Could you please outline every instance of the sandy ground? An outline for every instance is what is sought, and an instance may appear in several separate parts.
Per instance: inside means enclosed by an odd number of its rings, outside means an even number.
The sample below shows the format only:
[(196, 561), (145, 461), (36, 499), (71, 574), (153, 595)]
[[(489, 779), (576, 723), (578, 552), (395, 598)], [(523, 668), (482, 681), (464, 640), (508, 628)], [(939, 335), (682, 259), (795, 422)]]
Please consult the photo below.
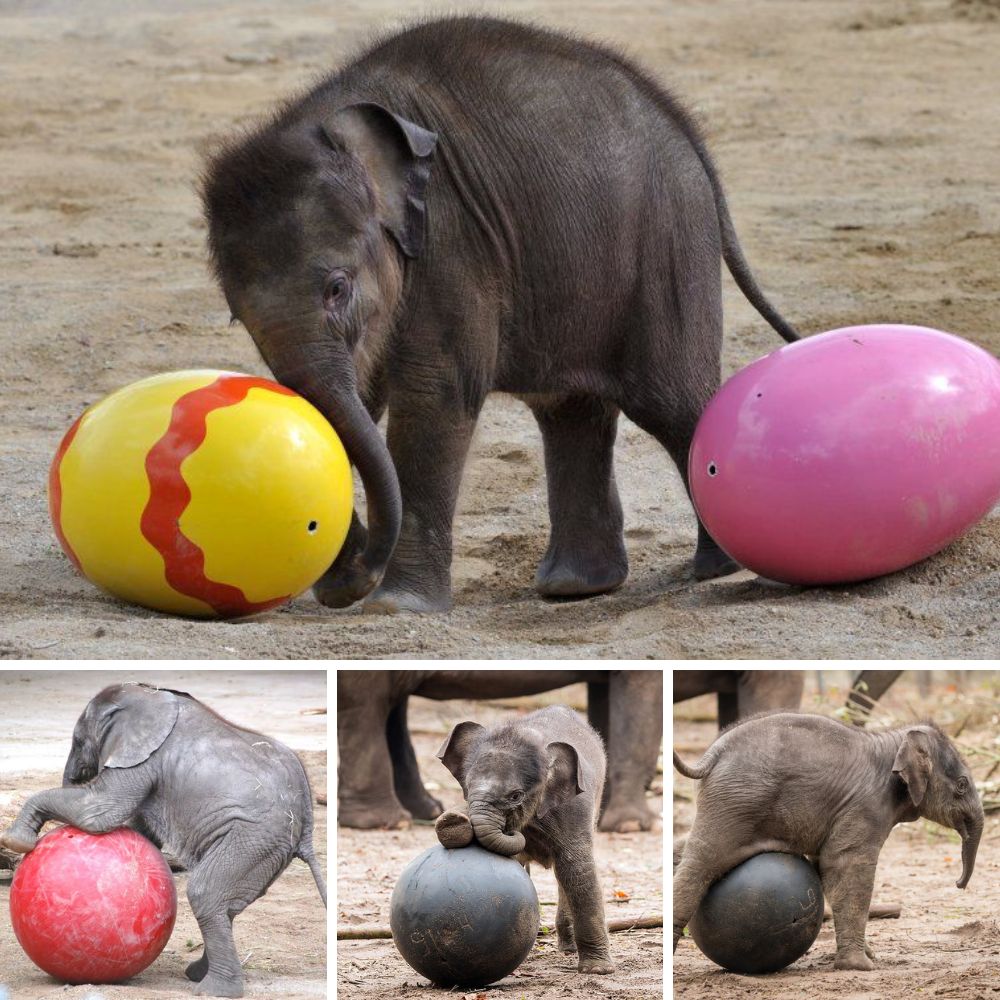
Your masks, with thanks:
[[(4, 670), (0, 672), (0, 828), (6, 828), (29, 793), (59, 785), (74, 724), (91, 697), (107, 684), (135, 679), (188, 691), (233, 721), (262, 731), (293, 748), (305, 764), (315, 795), (327, 792), (327, 716), (301, 712), (326, 706), (326, 672), (120, 671), (31, 672)], [(326, 913), (307, 865), (296, 859), (264, 896), (249, 907), (235, 922), (236, 947), (244, 963), (246, 998), (279, 997), (285, 1000), (312, 1000), (327, 996), (326, 949)], [(75, 1000), (134, 1000), (139, 997), (161, 1000), (190, 1000), (193, 987), (184, 976), (184, 967), (201, 954), (201, 936), (185, 895), (187, 875), (176, 875), (178, 906), (176, 925), (164, 951), (146, 971), (122, 986), (63, 986), (34, 966), (18, 945), (8, 917), (9, 881), (0, 878), (0, 999), (31, 1000), (58, 996)], [(314, 842), (323, 872), (327, 870), (327, 809), (316, 805)]]
[[(123, 606), (77, 577), (51, 535), (44, 492), (46, 469), (62, 434), (87, 403), (140, 376), (194, 366), (264, 372), (246, 332), (227, 328), (228, 313), (207, 272), (194, 180), (209, 142), (342, 61), (373, 29), (442, 5), (389, 0), (331, 4), (247, 2), (134, 3), (25, 0), (0, 10), (0, 580), (0, 655), (11, 657), (367, 657), (371, 656), (608, 657), (984, 657), (997, 649), (1000, 533), (998, 512), (941, 555), (910, 570), (862, 586), (804, 591), (762, 584), (750, 573), (699, 585), (688, 576), (695, 524), (674, 468), (654, 440), (623, 421), (617, 455), (632, 573), (621, 592), (579, 603), (545, 603), (534, 594), (531, 580), (548, 538), (540, 439), (527, 408), (504, 396), (489, 400), (470, 455), (456, 524), (455, 609), (446, 616), (385, 619), (323, 610), (307, 595), (287, 608), (241, 624), (194, 624)], [(515, 0), (491, 8), (618, 43), (686, 98), (706, 124), (746, 252), (773, 301), (805, 332), (882, 319), (949, 329), (999, 353), (1000, 192), (995, 168), (1000, 158), (1000, 8), (996, 0), (682, 0), (669, 4)], [(731, 373), (780, 344), (727, 278), (725, 372)]]
[[(997, 812), (988, 813), (973, 878), (964, 892), (954, 886), (961, 869), (958, 835), (924, 821), (896, 826), (880, 854), (873, 901), (902, 905), (900, 919), (869, 921), (868, 940), (876, 956), (876, 970), (868, 974), (833, 970), (835, 944), (832, 922), (826, 921), (812, 950), (786, 970), (768, 976), (741, 976), (727, 973), (705, 958), (689, 938), (681, 938), (673, 963), (674, 1000), (776, 1000), (793, 996), (802, 1000), (910, 1000), (917, 995), (971, 1000), (996, 995), (1000, 932), (996, 917), (1000, 902), (1000, 822)], [(968, 755), (971, 747), (997, 755), (1000, 718), (1000, 685), (995, 674), (972, 676), (961, 691), (949, 690), (945, 679), (929, 698), (920, 698), (909, 672), (883, 700), (883, 718), (894, 726), (932, 716), (950, 733), (968, 716), (970, 721), (957, 739), (979, 783), (995, 765), (995, 759)], [(715, 721), (686, 721), (714, 713), (714, 703), (700, 698), (675, 708), (674, 746), (686, 761), (696, 760), (716, 735)], [(690, 799), (696, 783), (674, 772), (674, 834), (687, 834), (695, 811)], [(842, 686), (824, 699), (809, 697), (802, 709), (830, 715), (843, 702), (846, 689), (828, 672)], [(996, 799), (996, 774), (989, 797)]]
[[(610, 942), (617, 972), (606, 976), (580, 976), (574, 958), (558, 953), (554, 938), (541, 938), (535, 949), (512, 975), (483, 991), (489, 1000), (502, 997), (535, 1000), (578, 1000), (601, 997), (610, 1000), (656, 1000), (663, 996), (663, 965), (662, 928), (612, 933)], [(437, 843), (432, 824), (416, 824), (406, 831), (365, 831), (337, 828), (337, 926), (368, 925), (388, 926), (390, 897), (400, 872), (415, 856)], [(460, 787), (434, 755), (453, 725), (470, 718), (487, 726), (542, 704), (567, 704), (585, 711), (585, 687), (579, 685), (532, 699), (511, 699), (493, 703), (457, 701), (438, 702), (420, 698), (410, 699), (409, 722), (425, 786), (449, 808), (463, 803)], [(607, 918), (629, 919), (663, 912), (662, 834), (597, 834), (594, 841)], [(337, 942), (337, 996), (371, 1000), (448, 996), (407, 966), (389, 939), (343, 940)], [(552, 872), (533, 864), (530, 871), (541, 905), (542, 924), (554, 927), (555, 913), (556, 885)], [(658, 787), (649, 807), (659, 813), (662, 809), (662, 787)], [(612, 901), (618, 891), (629, 894), (628, 901)]]

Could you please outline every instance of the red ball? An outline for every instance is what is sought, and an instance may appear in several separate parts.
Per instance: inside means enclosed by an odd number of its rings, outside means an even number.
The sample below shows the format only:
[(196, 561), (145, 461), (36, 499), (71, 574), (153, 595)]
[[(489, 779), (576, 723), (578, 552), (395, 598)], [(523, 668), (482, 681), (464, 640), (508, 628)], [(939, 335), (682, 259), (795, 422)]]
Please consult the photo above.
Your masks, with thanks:
[(153, 844), (135, 831), (125, 828), (94, 836), (68, 826), (55, 829), (42, 838), (18, 866), (10, 890), (10, 911), (14, 933), (27, 955), (39, 968), (67, 984), (117, 983), (136, 975), (153, 963), (168, 941), (176, 918), (176, 893), (169, 867)]

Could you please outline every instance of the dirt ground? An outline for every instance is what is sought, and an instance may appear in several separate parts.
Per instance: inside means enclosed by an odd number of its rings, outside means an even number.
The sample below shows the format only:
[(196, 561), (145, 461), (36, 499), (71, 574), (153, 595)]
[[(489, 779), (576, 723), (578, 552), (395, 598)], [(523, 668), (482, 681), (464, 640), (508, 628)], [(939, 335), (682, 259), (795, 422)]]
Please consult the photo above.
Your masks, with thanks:
[[(45, 500), (45, 472), (63, 432), (89, 402), (152, 372), (199, 366), (265, 372), (245, 331), (228, 327), (228, 312), (208, 273), (194, 182), (209, 142), (344, 60), (372, 31), (442, 5), (402, 0), (307, 3), (136, 0), (125, 10), (114, 0), (21, 0), (0, 10), (0, 473), (0, 654), (13, 658), (232, 657), (985, 657), (997, 650), (1000, 535), (998, 511), (940, 556), (898, 574), (859, 586), (802, 590), (764, 584), (748, 571), (714, 583), (695, 583), (688, 573), (696, 526), (675, 469), (655, 441), (623, 421), (616, 460), (633, 571), (617, 594), (576, 603), (545, 603), (531, 588), (548, 533), (540, 436), (526, 407), (507, 397), (490, 398), (468, 461), (456, 524), (455, 609), (447, 616), (379, 618), (322, 609), (307, 595), (286, 608), (240, 624), (192, 623), (125, 607), (78, 578), (52, 537)], [(683, 0), (673, 3), (513, 0), (491, 8), (619, 44), (685, 97), (705, 123), (747, 256), (773, 300), (805, 333), (874, 320), (919, 323), (951, 330), (999, 353), (1000, 163), (1000, 7), (996, 0)], [(726, 278), (725, 373), (731, 373), (781, 344)]]
[[(663, 965), (662, 928), (612, 933), (611, 946), (617, 972), (606, 976), (582, 976), (577, 973), (575, 958), (558, 953), (554, 938), (543, 937), (514, 974), (483, 991), (486, 1000), (503, 997), (531, 1000), (579, 1000), (598, 997), (614, 1000), (657, 1000), (663, 996)], [(417, 855), (437, 843), (432, 823), (418, 824), (405, 831), (366, 831), (337, 828), (337, 927), (368, 925), (388, 926), (390, 897), (400, 872)], [(462, 804), (461, 788), (434, 755), (454, 724), (470, 718), (489, 726), (515, 714), (546, 704), (564, 704), (586, 711), (586, 688), (577, 686), (537, 697), (490, 702), (436, 701), (412, 697), (409, 704), (409, 723), (425, 785), (448, 809)], [(629, 919), (663, 912), (662, 833), (595, 834), (595, 847), (607, 918)], [(390, 940), (337, 940), (337, 996), (361, 1000), (389, 1000), (450, 995), (447, 991), (436, 989), (404, 962)], [(541, 904), (542, 924), (554, 927), (557, 887), (551, 872), (532, 864), (531, 875)], [(658, 782), (649, 806), (658, 813), (662, 810), (662, 785)], [(626, 901), (613, 901), (619, 890), (631, 897)]]
[[(965, 891), (954, 888), (961, 869), (959, 836), (926, 821), (897, 826), (883, 848), (878, 865), (873, 902), (902, 905), (901, 918), (869, 921), (867, 938), (876, 956), (876, 970), (869, 973), (833, 971), (835, 945), (832, 922), (826, 920), (816, 943), (804, 957), (782, 972), (764, 976), (741, 976), (725, 972), (703, 956), (689, 937), (681, 938), (673, 963), (674, 1000), (776, 1000), (793, 996), (802, 1000), (907, 1000), (919, 996), (979, 1000), (996, 995), (1000, 931), (997, 921), (1000, 893), (1000, 822), (996, 808), (998, 782), (994, 773), (984, 798), (994, 804), (988, 815), (972, 879)], [(887, 725), (901, 725), (931, 716), (951, 734), (967, 722), (956, 741), (970, 765), (978, 785), (995, 768), (1000, 748), (1000, 681), (994, 672), (971, 673), (957, 689), (953, 678), (937, 672), (931, 694), (920, 695), (911, 670), (884, 696), (878, 716)], [(695, 761), (715, 737), (714, 699), (702, 698), (675, 706), (673, 745), (686, 761)], [(829, 688), (824, 696), (817, 695), (812, 671), (803, 710), (830, 715), (844, 702), (847, 690), (844, 673), (823, 672)], [(686, 835), (695, 814), (691, 798), (696, 783), (674, 772), (674, 836)]]
[[(174, 671), (116, 671), (32, 672), (1, 670), (0, 675), (0, 829), (7, 829), (28, 794), (60, 785), (73, 727), (88, 701), (105, 685), (126, 680), (140, 680), (189, 692), (235, 723), (257, 728), (295, 749), (306, 768), (315, 795), (327, 793), (327, 715), (301, 713), (327, 705), (326, 672)], [(246, 997), (310, 1000), (327, 996), (326, 947), (326, 913), (307, 865), (296, 859), (264, 896), (249, 907), (234, 923), (237, 950), (244, 963)], [(37, 968), (22, 951), (14, 935), (8, 913), (9, 881), (0, 878), (0, 999), (33, 1000), (58, 996), (75, 1000), (190, 1000), (193, 985), (184, 977), (184, 967), (201, 954), (201, 936), (185, 895), (187, 875), (177, 874), (178, 911), (175, 927), (164, 951), (149, 968), (124, 986), (64, 986)], [(322, 870), (327, 873), (327, 809), (316, 805), (314, 843)]]

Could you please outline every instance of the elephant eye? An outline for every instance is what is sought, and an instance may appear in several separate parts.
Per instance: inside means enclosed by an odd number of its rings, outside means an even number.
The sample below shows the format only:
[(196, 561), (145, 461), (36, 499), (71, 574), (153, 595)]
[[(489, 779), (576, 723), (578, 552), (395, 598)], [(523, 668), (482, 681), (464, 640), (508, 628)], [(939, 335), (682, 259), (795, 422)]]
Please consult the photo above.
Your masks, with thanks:
[(351, 289), (351, 279), (349, 274), (341, 269), (335, 269), (328, 276), (325, 283), (323, 296), (325, 309), (329, 312), (334, 312), (339, 310), (349, 298)]
[(523, 797), (523, 792), (520, 790), (514, 790), (508, 794), (508, 800), (515, 803), (520, 801)]

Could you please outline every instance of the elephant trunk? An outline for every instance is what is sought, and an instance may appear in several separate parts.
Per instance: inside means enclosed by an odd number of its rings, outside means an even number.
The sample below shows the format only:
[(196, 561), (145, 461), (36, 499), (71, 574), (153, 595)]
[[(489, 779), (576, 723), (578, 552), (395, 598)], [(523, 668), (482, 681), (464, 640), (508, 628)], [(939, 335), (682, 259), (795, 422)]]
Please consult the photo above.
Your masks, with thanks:
[(964, 889), (972, 876), (976, 859), (978, 848), (984, 825), (983, 817), (979, 816), (969, 820), (962, 834), (962, 874), (955, 886)]
[(476, 839), (487, 850), (505, 856), (513, 856), (522, 852), (525, 847), (525, 838), (519, 831), (509, 835), (503, 831), (504, 819), (502, 814), (485, 803), (470, 803), (469, 816)]
[(359, 473), (366, 494), (368, 523), (364, 549), (353, 556), (351, 563), (338, 574), (344, 587), (325, 602), (345, 606), (366, 596), (380, 581), (399, 537), (402, 517), (401, 495), (394, 465), (384, 442), (357, 391), (353, 366), (346, 360), (340, 367), (348, 369), (340, 383), (321, 373), (322, 363), (272, 364), (272, 370), (279, 381), (311, 402), (326, 418), (340, 437), (349, 458)]
[(63, 787), (85, 783), (93, 778), (97, 771), (87, 766), (84, 762), (75, 752), (71, 752), (67, 760), (64, 770), (62, 783)]

